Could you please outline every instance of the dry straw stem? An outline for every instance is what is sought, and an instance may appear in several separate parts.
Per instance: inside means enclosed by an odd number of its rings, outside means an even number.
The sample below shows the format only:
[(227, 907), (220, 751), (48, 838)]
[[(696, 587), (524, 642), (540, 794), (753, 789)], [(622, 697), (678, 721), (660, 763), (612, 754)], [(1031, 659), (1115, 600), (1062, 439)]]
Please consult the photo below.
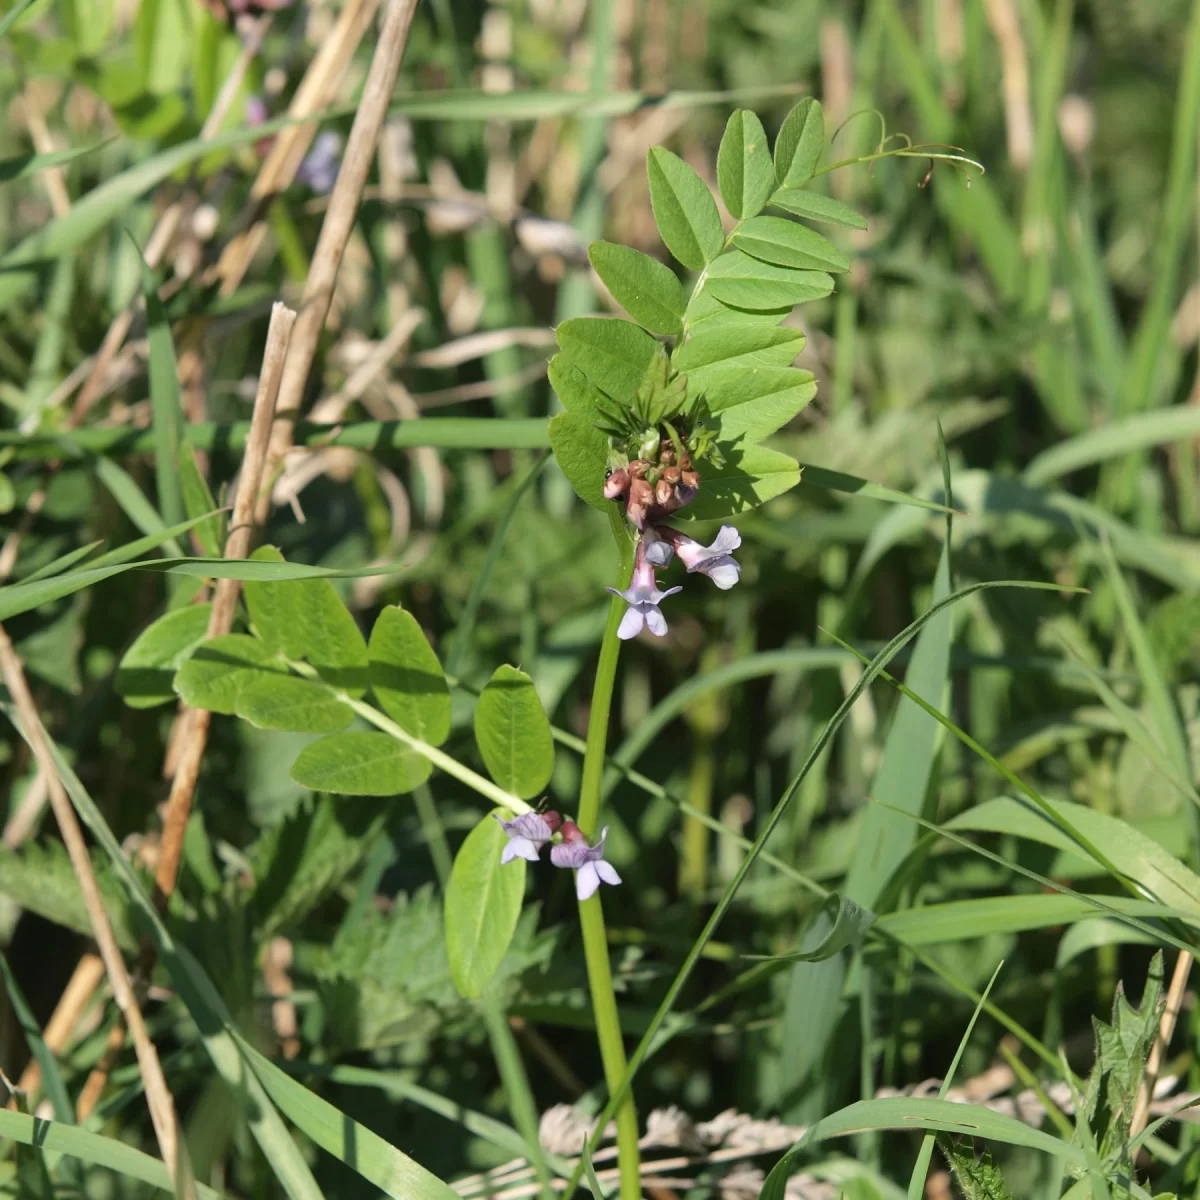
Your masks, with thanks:
[(1017, 170), (1024, 171), (1031, 162), (1033, 150), (1033, 128), (1026, 49), (1014, 0), (983, 0), (988, 22), (999, 46), (1001, 57), (1007, 143), (1011, 163)]
[[(249, 553), (256, 500), (263, 483), (267, 450), (282, 371), (296, 314), (280, 302), (273, 306), (259, 383), (246, 444), (231, 525), (223, 554), (226, 559), (245, 558)], [(176, 883), (185, 832), (201, 762), (205, 750), (211, 714), (205, 710), (187, 710), (182, 746), (166, 807), (160, 854), (155, 877), (156, 897), (161, 905), (172, 893)], [(227, 634), (232, 626), (240, 585), (236, 579), (220, 579), (216, 585), (207, 634), (209, 638)]]
[(1181, 952), (1176, 962), (1158, 1032), (1146, 1065), (1144, 1076), (1135, 1105), (1130, 1128), (1130, 1137), (1136, 1137), (1145, 1128), (1161, 1066), (1174, 1031), (1182, 1006), (1183, 997), (1193, 960), (1190, 954)]
[[(359, 205), (396, 82), (417, 0), (391, 0), (385, 18), (308, 274), (294, 336), (286, 360), (279, 398), (280, 422), (273, 428), (267, 470), (271, 478), (292, 445), (291, 423), (298, 414), (304, 390), (332, 299), (337, 275), (357, 214)], [(261, 521), (269, 510), (270, 496), (263, 495), (258, 514)]]
[[(105, 973), (104, 962), (99, 956), (88, 952), (81, 957), (72, 976), (43, 1032), (43, 1040), (48, 1050), (55, 1055), (61, 1054), (68, 1047), (72, 1033)], [(36, 1109), (35, 1094), (41, 1086), (41, 1072), (37, 1059), (31, 1059), (23, 1071), (17, 1087), (29, 1097), (31, 1110)], [(8, 1103), (11, 1110), (16, 1108), (15, 1098)]]
[[(211, 140), (220, 130), (241, 87), (250, 64), (259, 50), (273, 19), (272, 14), (265, 14), (251, 25), (241, 51), (215, 100), (199, 136), (202, 141)], [(111, 322), (99, 350), (92, 360), (91, 370), (72, 410), (71, 424), (79, 423), (102, 392), (110, 363), (123, 344), (131, 326), (137, 302), (133, 301)], [(151, 268), (157, 267), (178, 230), (182, 209), (180, 202), (175, 201), (159, 217), (144, 250), (144, 258)]]
[(0, 672), (40, 766), (48, 779), (50, 802), (78, 882), (93, 931), (115, 999), (134, 1044), (148, 1106), (163, 1161), (174, 1176), (179, 1165), (179, 1155), (186, 1152), (179, 1138), (174, 1105), (154, 1046), (149, 1037), (128, 972), (109, 922), (78, 818), (59, 777), (53, 751), (25, 678), (23, 667), (6, 632), (0, 626)]
[[(292, 182), (317, 131), (316, 124), (290, 126), (278, 135), (262, 165), (251, 189), (245, 229), (228, 243), (217, 266), (223, 296), (230, 296), (239, 286), (264, 235), (263, 215), (270, 201)], [(295, 93), (287, 114), (292, 120), (315, 116), (333, 103), (346, 70), (376, 11), (380, 0), (349, 0), (332, 31), (315, 55)]]

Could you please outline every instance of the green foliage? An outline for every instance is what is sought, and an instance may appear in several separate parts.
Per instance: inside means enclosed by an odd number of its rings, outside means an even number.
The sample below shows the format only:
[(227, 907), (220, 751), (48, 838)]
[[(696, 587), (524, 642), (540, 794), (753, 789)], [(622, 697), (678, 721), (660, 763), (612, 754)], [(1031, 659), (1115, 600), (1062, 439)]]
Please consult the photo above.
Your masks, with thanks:
[(306, 788), (346, 795), (389, 796), (412, 791), (429, 777), (431, 768), (428, 760), (409, 747), (384, 733), (351, 731), (322, 738), (302, 750), (291, 770), (291, 777)]
[(505, 864), (500, 857), (509, 838), (493, 814), (487, 815), (470, 832), (457, 853), (446, 890), (444, 915), (447, 952), (451, 976), (459, 993), (467, 999), (478, 999), (486, 990), (506, 954), (516, 929), (525, 889), (526, 863), (520, 856)]
[(668, 249), (686, 267), (694, 271), (702, 270), (722, 253), (724, 237), (718, 209), (707, 187), (692, 168), (676, 155), (663, 147), (653, 147), (648, 155), (647, 168), (651, 200), (656, 223)]
[(767, 135), (757, 115), (747, 110), (738, 109), (731, 115), (720, 143), (717, 159), (717, 176), (722, 197), (729, 212), (737, 219), (751, 218), (760, 212), (775, 186)]
[(475, 737), (488, 771), (500, 786), (524, 799), (539, 795), (549, 780), (554, 764), (554, 747), (549, 723), (531, 678), (519, 669), (509, 666), (499, 666), (480, 695), (474, 718)]
[(242, 688), (269, 674), (286, 679), (286, 668), (263, 642), (244, 634), (228, 634), (207, 640), (196, 648), (174, 677), (174, 687), (181, 699), (191, 706), (229, 715), (235, 713), (238, 695)]
[(680, 333), (685, 304), (683, 289), (673, 272), (657, 260), (630, 248), (605, 242), (596, 242), (589, 247), (588, 257), (600, 278), (616, 300), (644, 327), (654, 333), (672, 335)]
[(977, 1156), (969, 1140), (944, 1136), (938, 1136), (938, 1144), (958, 1183), (965, 1200), (1012, 1200), (1013, 1193), (1007, 1184), (1002, 1173), (992, 1160), (991, 1152), (985, 1147), (981, 1155)]
[(175, 674), (196, 648), (206, 640), (211, 604), (191, 604), (167, 613), (153, 622), (138, 635), (121, 660), (115, 680), (116, 690), (132, 708), (145, 708), (168, 702), (176, 697), (172, 684)]
[(187, 518), (198, 522), (193, 528), (193, 535), (203, 554), (210, 557), (220, 557), (223, 552), (226, 534), (224, 515), (216, 511), (217, 505), (197, 462), (195, 450), (190, 441), (184, 439), (179, 448), (180, 487)]
[(806, 96), (789, 112), (780, 129), (774, 148), (774, 164), (776, 179), (781, 186), (787, 188), (803, 187), (812, 177), (825, 147), (825, 137), (823, 113), (820, 102)]
[(371, 690), (381, 708), (407, 732), (431, 745), (440, 746), (449, 735), (451, 724), (451, 706), (449, 689), (440, 663), (412, 614), (397, 606), (383, 608), (372, 630), (369, 645), (369, 663)]

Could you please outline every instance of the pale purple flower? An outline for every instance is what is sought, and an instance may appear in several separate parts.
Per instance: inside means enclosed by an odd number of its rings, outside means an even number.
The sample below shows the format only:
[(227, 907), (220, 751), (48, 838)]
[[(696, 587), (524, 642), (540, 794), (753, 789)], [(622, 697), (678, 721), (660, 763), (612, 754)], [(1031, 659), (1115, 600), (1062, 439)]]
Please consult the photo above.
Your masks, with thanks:
[(636, 636), (645, 625), (654, 636), (662, 637), (668, 632), (668, 625), (658, 606), (663, 598), (682, 590), (679, 586), (662, 591), (658, 589), (653, 564), (648, 560), (645, 540), (639, 540), (635, 558), (634, 570), (630, 587), (623, 592), (610, 586), (605, 590), (624, 599), (629, 606), (618, 628), (618, 638), (628, 640)]
[(671, 542), (661, 537), (659, 531), (653, 526), (648, 526), (643, 530), (642, 539), (645, 545), (645, 557), (647, 562), (656, 567), (667, 567), (675, 554)]
[(613, 867), (603, 859), (604, 847), (607, 831), (605, 827), (595, 845), (591, 846), (582, 832), (574, 822), (567, 821), (562, 824), (563, 843), (551, 847), (551, 862), (557, 867), (574, 869), (577, 895), (579, 900), (586, 900), (596, 892), (602, 882), (615, 886), (621, 883), (620, 877)]
[(255, 94), (246, 98), (244, 110), (246, 124), (251, 127), (257, 126), (267, 122), (269, 115), (267, 104), (261, 96)]
[(340, 158), (342, 143), (340, 136), (332, 131), (325, 131), (318, 134), (309, 153), (302, 162), (296, 173), (296, 178), (317, 193), (328, 193), (335, 183), (340, 165)]
[(540, 850), (552, 837), (561, 820), (557, 813), (549, 812), (542, 814), (531, 811), (506, 822), (497, 814), (493, 814), (508, 835), (509, 841), (502, 852), (501, 863), (507, 863), (518, 857), (534, 862), (538, 861)]
[(729, 526), (722, 526), (712, 544), (706, 547), (686, 535), (674, 530), (664, 530), (671, 538), (675, 552), (689, 573), (699, 572), (708, 575), (717, 587), (723, 590), (731, 589), (739, 580), (740, 566), (731, 554), (741, 545), (740, 535), (736, 528)]

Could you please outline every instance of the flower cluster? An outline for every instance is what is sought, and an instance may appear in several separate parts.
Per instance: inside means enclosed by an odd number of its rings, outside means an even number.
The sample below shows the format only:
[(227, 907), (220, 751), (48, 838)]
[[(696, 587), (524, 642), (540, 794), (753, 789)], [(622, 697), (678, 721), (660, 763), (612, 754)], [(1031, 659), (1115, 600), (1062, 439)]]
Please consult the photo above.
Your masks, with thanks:
[(551, 845), (550, 860), (555, 867), (574, 869), (577, 895), (580, 900), (586, 900), (597, 891), (601, 882), (616, 886), (622, 881), (614, 868), (603, 859), (607, 826), (593, 847), (574, 822), (563, 819), (556, 811), (525, 813), (508, 822), (495, 815), (509, 839), (502, 853), (501, 862), (506, 863), (518, 857), (537, 863), (542, 848), (558, 833), (562, 841)]
[(680, 585), (659, 591), (655, 571), (656, 567), (665, 567), (677, 556), (689, 573), (705, 573), (721, 590), (729, 590), (739, 581), (740, 566), (731, 553), (740, 546), (740, 534), (732, 526), (722, 526), (712, 544), (706, 547), (680, 531), (668, 526), (647, 525), (642, 531), (636, 547), (633, 574), (630, 587), (623, 591), (608, 586), (609, 592), (623, 599), (629, 607), (618, 629), (618, 637), (624, 640), (632, 639), (646, 626), (654, 636), (663, 637), (669, 629), (659, 606), (664, 598), (682, 590)]

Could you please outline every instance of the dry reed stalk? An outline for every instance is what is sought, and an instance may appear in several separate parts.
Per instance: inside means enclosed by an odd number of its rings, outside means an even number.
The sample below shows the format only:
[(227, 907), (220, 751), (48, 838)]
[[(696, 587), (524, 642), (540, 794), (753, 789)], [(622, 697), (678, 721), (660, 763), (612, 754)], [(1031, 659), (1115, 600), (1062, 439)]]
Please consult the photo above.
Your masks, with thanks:
[[(263, 162), (251, 190), (245, 222), (246, 228), (226, 245), (216, 268), (222, 296), (231, 295), (239, 286), (264, 235), (263, 215), (272, 198), (291, 183), (318, 129), (314, 123), (288, 127), (279, 134)], [(295, 92), (287, 114), (292, 120), (315, 116), (333, 103), (347, 68), (375, 13), (380, 0), (350, 0), (342, 10), (331, 34), (321, 45)]]
[[(417, 0), (391, 0), (386, 14), (312, 260), (293, 337), (286, 360), (279, 395), (279, 419), (273, 427), (267, 462), (267, 479), (272, 478), (292, 444), (292, 425), (300, 409), (304, 390), (332, 299), (338, 271), (357, 217), (358, 208), (395, 85)], [(260, 521), (265, 520), (270, 504), (270, 492), (263, 492), (258, 512)]]
[[(281, 377), (296, 314), (280, 302), (273, 306), (261, 372), (224, 554), (225, 559), (243, 559), (249, 554), (256, 502), (264, 479), (267, 450)], [(186, 724), (164, 816), (160, 853), (155, 875), (156, 900), (162, 905), (174, 890), (188, 818), (206, 744), (211, 713), (193, 708), (185, 718)], [(234, 579), (219, 579), (215, 587), (207, 634), (209, 638), (227, 634), (232, 626), (241, 583)]]
[(1145, 1128), (1156, 1083), (1182, 1007), (1183, 997), (1193, 960), (1189, 953), (1181, 952), (1176, 962), (1156, 1038), (1147, 1061), (1144, 1074), (1135, 1105), (1130, 1128), (1130, 1137), (1136, 1137)]
[[(250, 64), (257, 54), (273, 20), (273, 15), (268, 13), (251, 23), (240, 54), (223, 83), (199, 135), (201, 141), (211, 140), (220, 130), (241, 87)], [(135, 300), (113, 319), (93, 360), (91, 370), (71, 412), (71, 424), (78, 424), (101, 394), (110, 363), (123, 344), (131, 326), (139, 301)], [(178, 229), (183, 211), (180, 201), (175, 201), (159, 216), (144, 250), (145, 262), (152, 268), (158, 267)]]
[[(71, 1035), (83, 1012), (106, 973), (102, 958), (89, 952), (81, 957), (43, 1032), (43, 1041), (52, 1054), (61, 1054), (68, 1046)], [(31, 1111), (36, 1108), (35, 1095), (41, 1084), (41, 1069), (36, 1059), (31, 1059), (24, 1069), (17, 1087), (27, 1095)], [(16, 1108), (14, 1099), (8, 1107)]]
[[(47, 154), (56, 149), (40, 107), (35, 103), (27, 88), (21, 106), (29, 133), (37, 154)], [(41, 178), (51, 204), (51, 208), (56, 218), (62, 218), (70, 211), (71, 203), (66, 186), (64, 169), (59, 165), (42, 168)]]
[(127, 969), (104, 908), (102, 898), (77, 815), (60, 778), (52, 748), (26, 680), (22, 664), (6, 632), (0, 626), (0, 671), (27, 737), (49, 785), (49, 800), (78, 881), (91, 926), (115, 999), (133, 1041), (149, 1111), (162, 1159), (174, 1177), (186, 1150), (180, 1140), (174, 1104), (154, 1046), (148, 1034)]
[(984, 0), (986, 18), (1000, 49), (1007, 146), (1011, 163), (1019, 171), (1025, 171), (1031, 162), (1033, 150), (1033, 128), (1026, 49), (1018, 14), (1013, 0)]

